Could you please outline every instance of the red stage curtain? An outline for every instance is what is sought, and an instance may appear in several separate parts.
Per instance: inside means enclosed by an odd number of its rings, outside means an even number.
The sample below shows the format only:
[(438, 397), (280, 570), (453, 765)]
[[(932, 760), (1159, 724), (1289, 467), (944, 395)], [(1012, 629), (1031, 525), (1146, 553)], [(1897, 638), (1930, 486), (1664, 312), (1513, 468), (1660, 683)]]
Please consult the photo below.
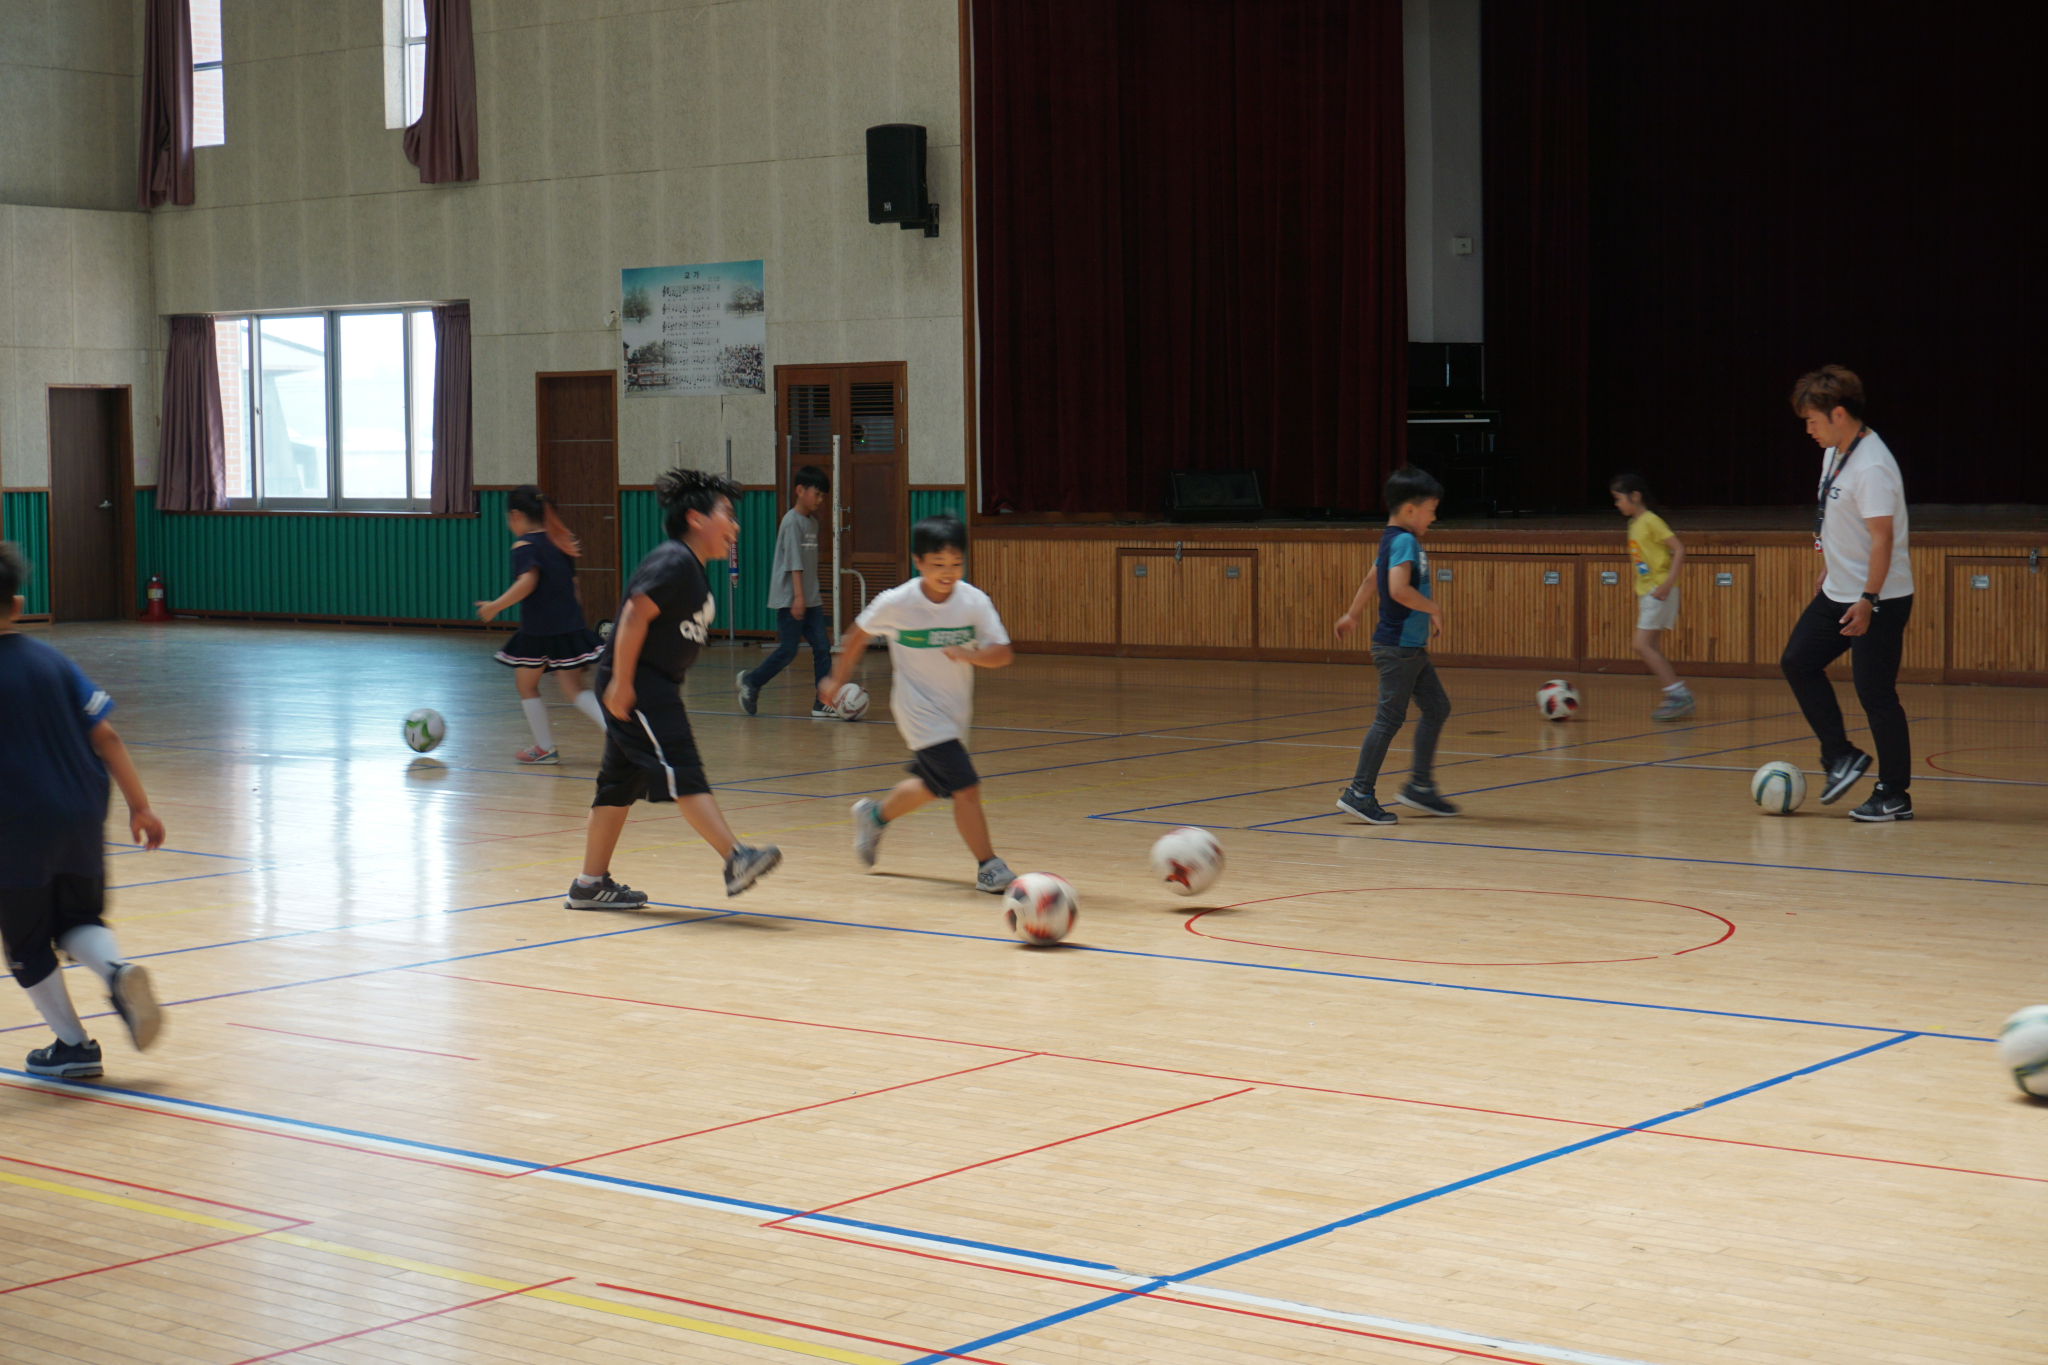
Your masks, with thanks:
[(1255, 468), (1273, 508), (1365, 511), (1405, 449), (1406, 307), (1400, 4), (1390, 0), (1058, 0), (1030, 5), (974, 0), (976, 218), (981, 366), (983, 511), (1154, 512), (1165, 506), (1168, 471), (1181, 468)]

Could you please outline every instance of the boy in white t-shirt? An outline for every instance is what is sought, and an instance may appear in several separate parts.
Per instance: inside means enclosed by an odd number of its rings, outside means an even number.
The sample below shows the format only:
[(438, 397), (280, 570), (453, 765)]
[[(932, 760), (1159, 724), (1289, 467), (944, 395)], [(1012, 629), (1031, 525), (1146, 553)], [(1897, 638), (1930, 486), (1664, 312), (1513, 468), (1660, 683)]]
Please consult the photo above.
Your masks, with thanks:
[(1006, 667), (1014, 657), (1003, 625), (988, 595), (962, 580), (967, 531), (957, 518), (941, 516), (922, 519), (912, 529), (912, 552), (920, 576), (876, 596), (848, 631), (837, 664), (817, 688), (822, 703), (832, 705), (874, 637), (888, 640), (893, 674), (891, 706), (899, 731), (913, 752), (909, 773), (881, 802), (863, 798), (852, 806), (855, 851), (865, 866), (873, 867), (886, 825), (932, 800), (950, 797), (960, 835), (978, 861), (976, 889), (998, 895), (1015, 877), (993, 850), (979, 791), (980, 781), (964, 744), (972, 724), (973, 667)]

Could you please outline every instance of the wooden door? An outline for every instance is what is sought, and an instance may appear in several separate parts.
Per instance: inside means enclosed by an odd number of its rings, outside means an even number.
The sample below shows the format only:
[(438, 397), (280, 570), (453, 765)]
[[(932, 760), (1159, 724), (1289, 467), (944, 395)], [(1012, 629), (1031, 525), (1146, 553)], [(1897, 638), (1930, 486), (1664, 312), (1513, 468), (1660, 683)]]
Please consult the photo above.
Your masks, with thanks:
[(583, 553), (576, 562), (578, 595), (586, 620), (593, 626), (614, 616), (622, 589), (618, 517), (616, 375), (611, 371), (537, 374), (538, 485), (554, 501), (565, 524), (581, 541)]
[(1216, 549), (1175, 552), (1124, 548), (1118, 552), (1119, 604), (1118, 640), (1119, 644), (1255, 650), (1258, 643), (1257, 600), (1257, 551)]
[(54, 621), (116, 620), (124, 615), (123, 565), (123, 464), (127, 453), (127, 389), (52, 386), (48, 391), (50, 478), (49, 526), (50, 604)]
[[(869, 598), (909, 577), (907, 365), (896, 362), (853, 365), (777, 367), (777, 454), (779, 505), (785, 512), (789, 504), (789, 481), (794, 469), (811, 463), (831, 473), (833, 436), (840, 438), (840, 468), (833, 498), (839, 509), (844, 565), (860, 576), (847, 578), (847, 621), (858, 606), (862, 587)], [(839, 576), (832, 560), (832, 525), (829, 517), (820, 521), (820, 586), (830, 595)]]

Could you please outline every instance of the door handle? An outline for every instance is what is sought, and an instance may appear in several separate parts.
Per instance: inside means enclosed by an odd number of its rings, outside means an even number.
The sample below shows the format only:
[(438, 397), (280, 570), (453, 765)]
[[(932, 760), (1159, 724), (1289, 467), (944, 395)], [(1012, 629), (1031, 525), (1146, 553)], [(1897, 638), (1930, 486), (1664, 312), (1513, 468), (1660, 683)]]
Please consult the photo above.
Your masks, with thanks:
[(103, 501), (99, 505), (99, 510), (104, 510), (112, 508), (113, 505), (111, 501)]

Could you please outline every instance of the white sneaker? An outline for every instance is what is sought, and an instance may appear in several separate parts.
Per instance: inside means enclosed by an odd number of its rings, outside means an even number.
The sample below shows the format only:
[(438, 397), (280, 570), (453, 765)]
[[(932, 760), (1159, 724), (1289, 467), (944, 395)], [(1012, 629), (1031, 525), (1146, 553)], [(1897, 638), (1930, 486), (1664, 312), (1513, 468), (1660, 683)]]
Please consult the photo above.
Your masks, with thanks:
[(981, 864), (978, 869), (976, 890), (992, 894), (1002, 894), (1016, 878), (1001, 858), (997, 857)]
[(875, 865), (880, 841), (886, 826), (876, 818), (879, 811), (879, 802), (864, 798), (853, 803), (851, 810), (853, 825), (853, 848), (863, 866), (871, 868)]

